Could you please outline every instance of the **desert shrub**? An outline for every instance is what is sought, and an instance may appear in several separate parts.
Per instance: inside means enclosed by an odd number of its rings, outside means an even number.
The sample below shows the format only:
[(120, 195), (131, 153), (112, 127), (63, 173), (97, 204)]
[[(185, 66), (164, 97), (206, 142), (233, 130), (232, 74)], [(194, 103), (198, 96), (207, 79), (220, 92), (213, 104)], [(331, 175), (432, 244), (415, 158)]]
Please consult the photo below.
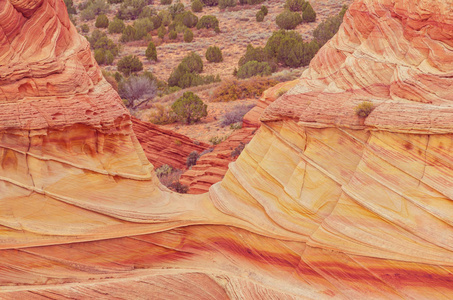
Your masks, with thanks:
[(219, 144), (227, 138), (225, 137), (214, 136), (210, 138), (209, 141), (212, 145), (217, 145)]
[(313, 8), (309, 2), (305, 2), (307, 3), (303, 11), (302, 16), (302, 21), (307, 23), (310, 22), (315, 22), (316, 18), (316, 13)]
[(129, 25), (127, 25), (123, 31), (123, 32), (119, 40), (119, 41), (124, 43), (127, 42), (134, 41), (136, 36), (136, 30), (133, 26)]
[(74, 7), (73, 0), (64, 0), (64, 2), (66, 6), (68, 14), (76, 14), (77, 12), (76, 13), (76, 8)]
[(189, 43), (193, 41), (193, 36), (194, 36), (192, 31), (191, 30), (187, 28), (184, 33), (184, 42), (185, 42)]
[(220, 9), (224, 9), (228, 7), (235, 7), (237, 4), (237, 0), (219, 0), (218, 5)]
[(169, 39), (173, 40), (177, 38), (177, 32), (175, 30), (171, 30), (169, 33)]
[(235, 106), (232, 110), (224, 114), (221, 121), (220, 125), (223, 127), (237, 123), (242, 123), (243, 118), (246, 113), (252, 109), (255, 105), (256, 104), (252, 104), (250, 105), (239, 105)]
[[(203, 63), (201, 57), (197, 54), (192, 52), (185, 57), (182, 61), (172, 72), (168, 80), (169, 86), (178, 86), (182, 88), (187, 87), (180, 83), (182, 82), (184, 76), (188, 77), (188, 76), (202, 72), (203, 68)], [(186, 77), (185, 81), (189, 80)]]
[(322, 22), (317, 26), (313, 32), (313, 36), (317, 41), (320, 46), (324, 45), (327, 41), (331, 39), (338, 31), (340, 26), (342, 23), (344, 15), (347, 10), (347, 6), (343, 6), (342, 10), (341, 11), (338, 15), (331, 17)]
[(104, 14), (108, 12), (109, 7), (105, 0), (92, 0), (94, 1), (90, 1), (86, 2), (86, 7), (80, 12), (80, 16), (81, 20), (85, 21), (94, 19), (97, 15)]
[(202, 60), (200, 56), (194, 52), (192, 52), (186, 56), (182, 61), (181, 63), (185, 65), (189, 68), (189, 72), (194, 73), (201, 73), (203, 70), (203, 64)]
[(147, 59), (157, 61), (157, 51), (156, 47), (152, 41), (151, 40), (145, 52), (145, 57), (146, 55)]
[(192, 28), (196, 26), (198, 22), (198, 17), (191, 12), (190, 11), (186, 11), (186, 12), (176, 15), (174, 22), (176, 24), (181, 24), (189, 28)]
[(165, 106), (161, 104), (154, 104), (154, 109), (150, 112), (149, 117), (149, 122), (160, 125), (170, 124), (175, 122), (177, 121), (177, 117), (176, 115), (170, 106)]
[(223, 61), (223, 58), (222, 53), (219, 47), (215, 46), (209, 46), (205, 54), (206, 59), (210, 62), (219, 62)]
[(148, 3), (147, 1), (143, 0), (125, 0), (121, 5), (116, 15), (119, 19), (126, 20), (134, 20), (139, 17), (139, 16), (145, 7)]
[(163, 10), (159, 12), (158, 15), (160, 17), (161, 21), (161, 25), (167, 26), (171, 24), (172, 20), (172, 17), (169, 11), (167, 10)]
[(86, 24), (82, 24), (80, 28), (82, 33), (88, 33), (89, 31), (89, 26)]
[[(245, 64), (251, 61), (262, 62), (267, 62), (270, 68), (271, 68), (271, 72), (273, 72), (277, 70), (277, 64), (276, 57), (269, 56), (265, 50), (264, 48), (258, 47), (254, 48), (250, 43), (247, 47), (246, 53), (240, 59), (238, 63), (238, 67), (240, 68)], [(237, 69), (234, 75), (237, 76)]]
[(364, 101), (360, 103), (355, 107), (355, 113), (360, 117), (364, 118), (366, 117), (373, 111), (374, 107), (372, 103), (373, 102), (366, 101)]
[(211, 15), (203, 15), (199, 20), (196, 26), (198, 30), (199, 29), (204, 28), (208, 29), (217, 27), (219, 26), (219, 22), (217, 18), (215, 16)]
[(307, 3), (303, 0), (286, 0), (284, 8), (294, 12), (299, 11), (303, 11), (306, 4)]
[(119, 60), (117, 64), (118, 71), (119, 71), (125, 75), (128, 76), (132, 73), (137, 72), (143, 70), (143, 65), (139, 58), (135, 56), (129, 55), (128, 55)]
[(220, 33), (221, 31), (220, 32), (220, 28), (217, 24), (217, 26), (215, 26), (214, 30), (216, 33)]
[(140, 11), (139, 18), (151, 18), (153, 16), (157, 15), (156, 11), (155, 9), (148, 6), (145, 6), (141, 12)]
[(256, 21), (258, 22), (262, 22), (264, 19), (265, 15), (263, 11), (259, 10), (256, 14)]
[(188, 192), (189, 188), (187, 185), (182, 184), (178, 181), (176, 181), (172, 183), (167, 187), (173, 190), (178, 193), (184, 194)]
[(107, 28), (109, 24), (109, 21), (106, 15), (105, 14), (101, 14), (96, 18), (95, 27), (98, 28)]
[(102, 48), (97, 48), (99, 49), (95, 49), (94, 54), (95, 59), (97, 63), (101, 65), (102, 64), (108, 65), (112, 64), (114, 60), (114, 56), (110, 50), (106, 50)]
[(159, 28), (162, 24), (162, 20), (160, 16), (158, 15), (154, 15), (149, 18), (152, 23), (153, 23), (153, 27), (154, 29)]
[(188, 156), (186, 162), (186, 166), (189, 168), (194, 165), (195, 165), (197, 161), (200, 156), (198, 152), (196, 151), (192, 151)]
[(231, 155), (231, 157), (235, 158), (239, 156), (244, 149), (245, 148), (245, 144), (243, 142), (239, 142), (241, 143), (232, 151), (230, 155)]
[(263, 77), (255, 77), (249, 79), (240, 81), (236, 80), (229, 80), (223, 81), (221, 85), (214, 90), (212, 98), (212, 102), (227, 102), (242, 99), (255, 98), (260, 97), (263, 92), (267, 89), (277, 84), (278, 81), (271, 79)]
[(133, 26), (135, 30), (135, 34), (134, 39), (136, 40), (140, 40), (148, 36), (149, 32), (154, 29), (154, 25), (152, 21), (148, 18), (142, 18), (135, 20)]
[(236, 76), (241, 79), (245, 79), (248, 78), (255, 76), (268, 76), (272, 73), (271, 68), (267, 62), (250, 61), (243, 65), (239, 68)]
[(121, 3), (125, 0), (107, 0), (108, 2), (108, 3), (112, 4), (116, 4)]
[(165, 164), (158, 168), (156, 168), (155, 172), (156, 176), (160, 178), (160, 177), (168, 175), (172, 173), (173, 169), (172, 167), (167, 164)]
[(302, 21), (302, 18), (300, 14), (296, 12), (293, 12), (286, 10), (285, 11), (278, 15), (277, 14), (276, 20), (276, 24), (277, 24), (279, 28), (288, 30), (296, 28)]
[(125, 28), (125, 26), (124, 22), (120, 19), (115, 17), (112, 22), (111, 21), (108, 27), (108, 32), (111, 33), (122, 33)]
[(276, 58), (278, 62), (286, 66), (293, 67), (307, 66), (319, 49), (318, 43), (314, 40), (309, 43), (305, 43), (299, 33), (292, 31), (279, 30), (273, 33), (271, 37), (268, 40), (264, 49), (268, 57), (272, 57)]
[(262, 7), (261, 5), (260, 11), (262, 11), (265, 17), (268, 13), (268, 9), (267, 6), (263, 5)]
[(239, 4), (242, 5), (247, 5), (245, 4), (252, 5), (259, 4), (265, 1), (263, 0), (239, 0)]
[(163, 39), (166, 33), (166, 27), (162, 25), (163, 26), (160, 26), (157, 33), (158, 33), (158, 37), (162, 39)]
[(203, 3), (199, 0), (194, 0), (191, 5), (191, 8), (193, 12), (201, 12), (203, 7)]
[(207, 105), (203, 103), (203, 102), (197, 95), (192, 92), (185, 92), (182, 97), (178, 98), (172, 105), (173, 110), (180, 120), (186, 122), (184, 123), (190, 124), (194, 123), (198, 121), (203, 117), (207, 117)]
[(150, 80), (147, 76), (131, 76), (126, 80), (119, 84), (119, 94), (122, 99), (128, 99), (128, 107), (133, 108), (137, 107), (141, 103), (135, 103), (134, 100), (147, 100), (152, 99), (156, 96), (157, 92), (157, 87), (154, 81)]
[(160, 0), (160, 4), (163, 5), (170, 5), (172, 2), (172, 0)]
[(180, 2), (178, 2), (174, 4), (170, 6), (169, 6), (168, 10), (173, 20), (176, 16), (176, 15), (180, 14), (184, 12), (184, 5)]

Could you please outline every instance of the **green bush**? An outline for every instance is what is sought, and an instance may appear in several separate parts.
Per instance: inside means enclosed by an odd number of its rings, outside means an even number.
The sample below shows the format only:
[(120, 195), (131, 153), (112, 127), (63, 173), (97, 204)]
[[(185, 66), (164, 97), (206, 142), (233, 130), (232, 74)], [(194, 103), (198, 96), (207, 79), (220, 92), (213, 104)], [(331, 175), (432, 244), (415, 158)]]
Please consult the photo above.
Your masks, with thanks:
[(89, 26), (87, 24), (83, 24), (80, 28), (83, 34), (84, 33), (88, 33), (89, 31)]
[(176, 15), (180, 14), (184, 12), (184, 6), (181, 2), (177, 2), (169, 7), (168, 10), (173, 20), (176, 16)]
[(286, 2), (284, 8), (294, 12), (299, 11), (303, 11), (305, 7), (306, 3), (304, 0), (286, 0)]
[(261, 5), (260, 12), (261, 10), (264, 14), (265, 17), (268, 13), (268, 9), (267, 6), (263, 5), (262, 7)]
[(219, 0), (219, 3), (218, 4), (220, 9), (224, 9), (228, 7), (235, 7), (237, 4), (237, 0)]
[(223, 61), (223, 58), (222, 53), (219, 47), (215, 46), (209, 46), (205, 54), (207, 61), (212, 62), (219, 62)]
[(172, 2), (172, 0), (160, 0), (160, 4), (163, 5), (170, 5)]
[(167, 31), (166, 32), (166, 27), (162, 24), (163, 25), (159, 27), (158, 32), (158, 37), (162, 39), (163, 39)]
[[(245, 64), (250, 61), (265, 62), (267, 62), (270, 67), (271, 67), (271, 71), (273, 72), (277, 70), (277, 62), (276, 57), (268, 56), (266, 52), (263, 48), (259, 47), (254, 48), (251, 44), (249, 44), (246, 51), (245, 55), (241, 57), (238, 63), (239, 68)], [(235, 76), (237, 75), (236, 73)]]
[(279, 28), (288, 30), (296, 28), (302, 21), (302, 18), (300, 14), (296, 12), (293, 12), (286, 10), (280, 14), (276, 17), (276, 24), (277, 24)]
[(108, 32), (111, 33), (121, 33), (124, 31), (125, 27), (125, 26), (124, 22), (120, 19), (116, 17), (115, 17), (112, 22), (111, 21), (108, 27)]
[(145, 52), (145, 56), (150, 60), (158, 61), (157, 60), (157, 51), (156, 47), (152, 41), (148, 44), (148, 46)]
[(264, 77), (254, 77), (249, 79), (240, 81), (236, 80), (226, 80), (221, 83), (214, 91), (212, 98), (212, 102), (227, 102), (234, 101), (240, 99), (246, 99), (260, 97), (265, 90), (277, 84), (278, 81)]
[(155, 28), (159, 28), (162, 24), (162, 20), (160, 16), (159, 15), (155, 15), (150, 17), (150, 21), (154, 24), (153, 25), (154, 30)]
[(157, 15), (157, 14), (155, 9), (148, 6), (145, 6), (141, 12), (140, 11), (139, 18), (151, 18), (153, 16)]
[(237, 77), (241, 79), (249, 78), (255, 76), (267, 76), (271, 74), (271, 68), (267, 62), (250, 61), (238, 68)]
[(310, 22), (315, 22), (316, 20), (316, 13), (309, 2), (307, 2), (307, 4), (302, 14), (302, 21), (307, 23)]
[(108, 0), (108, 3), (112, 4), (116, 4), (121, 3), (125, 0)]
[(259, 10), (256, 14), (256, 21), (259, 22), (263, 22), (265, 15), (263, 11), (261, 10)]
[(135, 20), (133, 26), (135, 30), (135, 34), (134, 38), (135, 40), (139, 40), (143, 39), (148, 36), (149, 36), (149, 32), (153, 30), (154, 28), (153, 22), (148, 18), (142, 18)]
[(171, 30), (169, 33), (169, 39), (174, 40), (177, 38), (177, 32), (175, 30)]
[(191, 30), (187, 28), (184, 33), (184, 42), (190, 43), (191, 41), (192, 43), (193, 37), (194, 36), (192, 31)]
[(373, 111), (374, 107), (372, 103), (373, 102), (365, 101), (363, 102), (362, 102), (355, 107), (355, 113), (360, 117), (364, 118), (366, 117)]
[(135, 56), (129, 55), (128, 55), (119, 60), (117, 64), (118, 71), (122, 72), (125, 76), (129, 76), (132, 73), (137, 72), (143, 70), (143, 65), (139, 58)]
[(120, 38), (120, 42), (126, 43), (127, 42), (134, 41), (136, 36), (136, 29), (133, 27), (129, 25), (127, 25), (123, 31), (123, 32)]
[(204, 28), (208, 29), (217, 27), (219, 26), (219, 22), (217, 18), (215, 16), (211, 15), (205, 15), (201, 17), (196, 26), (198, 30), (199, 29)]
[(147, 4), (148, 3), (144, 0), (125, 0), (121, 5), (118, 11), (116, 16), (120, 19), (125, 20), (134, 20), (139, 17), (139, 16)]
[(198, 22), (198, 17), (191, 12), (190, 11), (186, 11), (186, 12), (179, 14), (175, 17), (174, 22), (174, 23), (179, 24), (181, 24), (189, 28), (192, 28), (196, 26)]
[[(106, 34), (97, 29), (96, 28), (88, 39), (89, 43), (90, 41), (91, 48), (95, 50), (99, 49), (103, 50), (101, 55), (101, 51), (98, 51), (98, 59), (95, 59), (101, 64), (111, 64), (114, 57), (118, 56), (119, 51), (119, 47), (112, 40), (108, 38)], [(106, 59), (104, 55), (108, 54)], [(110, 51), (109, 55), (107, 51)], [(110, 56), (113, 55), (113, 58)]]
[(160, 17), (161, 21), (161, 25), (167, 26), (171, 24), (172, 20), (172, 17), (169, 11), (167, 10), (163, 10), (159, 12), (158, 15)]
[(182, 60), (182, 61), (172, 72), (168, 80), (168, 86), (178, 86), (182, 88), (186, 87), (191, 86), (192, 82), (198, 78), (195, 75), (201, 72), (203, 68), (203, 64), (200, 56), (196, 53), (192, 52)]
[(207, 105), (203, 103), (203, 102), (197, 95), (192, 92), (185, 92), (182, 97), (178, 99), (173, 103), (172, 108), (175, 113), (179, 119), (189, 124), (194, 123), (198, 121), (203, 117), (207, 117)]
[(82, 21), (85, 21), (94, 19), (97, 15), (102, 14), (104, 14), (108, 12), (109, 7), (105, 0), (95, 0), (91, 1), (88, 1), (86, 6), (80, 13), (80, 17)]
[(206, 6), (217, 6), (219, 2), (219, 0), (202, 0), (203, 4)]
[(190, 73), (201, 73), (203, 70), (203, 64), (202, 60), (200, 56), (194, 52), (192, 52), (186, 56), (182, 61), (181, 64), (183, 64), (187, 66), (189, 70)]
[(101, 14), (96, 18), (95, 27), (98, 28), (107, 28), (109, 24), (109, 21), (106, 15), (105, 14)]
[(110, 50), (105, 50), (101, 48), (99, 48), (94, 51), (94, 56), (97, 63), (101, 65), (101, 64), (108, 65), (112, 64), (114, 60), (114, 56), (111, 52)]
[(199, 0), (194, 0), (191, 5), (191, 8), (193, 12), (201, 12), (203, 7), (203, 3)]
[(324, 45), (327, 41), (331, 39), (338, 31), (340, 26), (342, 23), (344, 15), (347, 10), (347, 6), (343, 6), (342, 10), (341, 11), (337, 16), (331, 17), (322, 22), (317, 26), (313, 32), (313, 36), (317, 41), (320, 46)]

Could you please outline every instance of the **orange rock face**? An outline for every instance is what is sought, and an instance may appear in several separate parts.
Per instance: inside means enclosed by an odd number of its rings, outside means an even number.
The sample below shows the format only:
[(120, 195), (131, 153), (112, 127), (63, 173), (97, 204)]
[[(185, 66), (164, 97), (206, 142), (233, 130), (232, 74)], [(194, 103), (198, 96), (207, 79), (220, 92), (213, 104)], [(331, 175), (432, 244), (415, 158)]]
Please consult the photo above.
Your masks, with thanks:
[[(297, 85), (266, 108), (261, 119), (263, 123), (237, 160), (231, 164), (223, 180), (201, 195), (179, 195), (160, 185), (133, 131), (131, 118), (118, 96), (102, 77), (85, 39), (77, 35), (60, 0), (0, 0), (0, 299), (65, 298), (104, 298), (209, 299), (361, 299), (368, 298), (453, 299), (453, 177), (451, 112), (452, 20), (450, 1), (358, 0), (352, 5), (338, 34), (320, 51)], [(362, 100), (370, 100), (376, 107), (366, 119), (358, 119), (353, 110)]]

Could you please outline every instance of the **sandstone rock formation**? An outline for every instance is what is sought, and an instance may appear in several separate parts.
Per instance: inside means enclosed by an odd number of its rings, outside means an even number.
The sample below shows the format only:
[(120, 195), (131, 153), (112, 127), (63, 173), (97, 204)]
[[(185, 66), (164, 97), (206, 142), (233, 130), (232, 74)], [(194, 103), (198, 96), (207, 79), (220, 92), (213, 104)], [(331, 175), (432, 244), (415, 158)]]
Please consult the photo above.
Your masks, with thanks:
[(211, 185), (221, 181), (228, 170), (229, 164), (237, 159), (236, 152), (244, 147), (253, 137), (261, 124), (260, 117), (265, 108), (283, 93), (295, 85), (298, 81), (294, 81), (281, 83), (265, 91), (255, 107), (248, 112), (244, 117), (243, 121), (242, 128), (235, 131), (224, 141), (214, 147), (212, 152), (207, 153), (200, 157), (196, 164), (182, 174), (180, 182), (189, 187), (188, 194), (199, 194), (208, 192)]
[[(102, 77), (85, 40), (77, 35), (60, 0), (0, 0), (0, 299), (62, 298), (215, 299), (354, 299), (373, 298), (450, 299), (453, 295), (453, 188), (451, 78), (453, 67), (451, 4), (449, 0), (358, 0), (352, 5), (338, 34), (318, 54), (295, 88), (269, 106), (262, 116), (263, 125), (219, 184), (215, 184), (204, 195), (178, 195), (160, 185), (133, 132), (130, 117), (116, 94)], [(371, 100), (377, 108), (364, 120), (354, 115), (354, 106), (364, 100)]]
[(186, 169), (187, 158), (191, 152), (196, 151), (200, 153), (209, 148), (208, 144), (191, 140), (190, 138), (172, 131), (163, 129), (158, 126), (148, 122), (145, 122), (133, 117), (132, 120), (133, 130), (144, 151), (147, 158), (155, 168), (158, 168), (165, 164), (178, 169)]

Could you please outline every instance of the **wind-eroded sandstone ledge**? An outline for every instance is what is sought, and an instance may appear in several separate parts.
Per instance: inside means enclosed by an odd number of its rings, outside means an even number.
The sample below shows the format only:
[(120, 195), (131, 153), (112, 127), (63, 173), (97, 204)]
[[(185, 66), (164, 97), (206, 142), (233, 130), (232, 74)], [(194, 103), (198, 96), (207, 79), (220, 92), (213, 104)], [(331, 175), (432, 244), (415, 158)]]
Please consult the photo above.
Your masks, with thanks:
[[(178, 195), (160, 185), (133, 132), (130, 117), (117, 95), (103, 78), (89, 51), (88, 43), (75, 32), (61, 0), (0, 0), (0, 298), (75, 298), (276, 299), (373, 298), (448, 299), (453, 297), (453, 183), (451, 93), (453, 16), (449, 1), (358, 0), (352, 5), (338, 34), (319, 52), (297, 86), (269, 106), (262, 116), (263, 125), (226, 174), (223, 181), (212, 186), (208, 193), (200, 195)], [(354, 114), (354, 107), (363, 100), (371, 100), (377, 108), (363, 121)]]

